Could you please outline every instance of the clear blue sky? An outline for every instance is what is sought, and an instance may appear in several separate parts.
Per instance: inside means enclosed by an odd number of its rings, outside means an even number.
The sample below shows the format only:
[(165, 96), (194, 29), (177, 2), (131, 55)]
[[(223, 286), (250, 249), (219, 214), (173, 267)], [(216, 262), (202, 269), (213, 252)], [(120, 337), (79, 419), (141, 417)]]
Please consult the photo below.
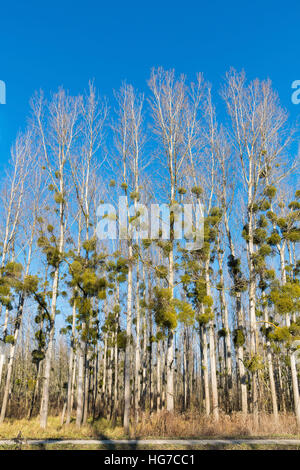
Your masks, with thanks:
[(0, 2), (0, 80), (5, 80), (7, 87), (7, 105), (0, 105), (0, 163), (6, 162), (8, 158), (8, 149), (18, 129), (22, 127), (29, 109), (28, 102), (34, 91), (41, 88), (48, 92), (62, 85), (73, 93), (81, 92), (93, 77), (100, 92), (110, 97), (113, 88), (118, 88), (124, 79), (141, 89), (145, 89), (151, 67), (160, 65), (166, 68), (174, 68), (192, 78), (196, 72), (203, 72), (206, 78), (217, 88), (229, 67), (244, 68), (250, 78), (271, 78), (283, 104), (295, 119), (300, 112), (300, 105), (296, 106), (291, 104), (291, 83), (300, 77), (300, 2), (295, 0), (280, 2), (273, 1), (199, 0), (170, 1), (166, 0), (139, 1), (53, 0), (49, 2), (25, 0)]

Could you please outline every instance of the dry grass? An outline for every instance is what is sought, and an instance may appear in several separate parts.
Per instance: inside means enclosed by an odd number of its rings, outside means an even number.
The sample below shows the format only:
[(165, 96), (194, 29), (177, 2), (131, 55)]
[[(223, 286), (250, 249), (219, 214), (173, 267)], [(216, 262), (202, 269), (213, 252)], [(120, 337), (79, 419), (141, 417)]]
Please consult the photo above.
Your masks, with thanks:
[(46, 430), (42, 430), (39, 425), (39, 418), (34, 418), (29, 421), (26, 419), (7, 419), (4, 423), (0, 425), (0, 439), (7, 439), (14, 438), (21, 432), (23, 437), (29, 439), (38, 439), (51, 438), (55, 439), (59, 438), (72, 439), (85, 439), (89, 438), (94, 439), (121, 439), (124, 435), (123, 428), (120, 426), (113, 427), (105, 420), (98, 420), (94, 422), (90, 422), (86, 425), (78, 429), (74, 422), (69, 425), (60, 426), (60, 417), (48, 417), (48, 425)]
[(184, 414), (172, 414), (165, 412), (158, 413), (160, 414), (145, 415), (138, 426), (136, 432), (139, 437), (186, 438), (223, 437), (240, 437), (261, 436), (294, 437), (298, 435), (295, 416), (291, 414), (280, 415), (278, 424), (275, 424), (272, 416), (268, 414), (260, 414), (258, 429), (254, 425), (253, 418), (250, 414), (246, 418), (240, 413), (234, 413), (230, 415), (221, 414), (219, 422), (215, 422), (212, 417), (207, 417), (194, 412)]
[[(136, 427), (132, 425), (131, 438), (163, 438), (178, 439), (193, 438), (197, 439), (218, 437), (222, 438), (269, 437), (300, 437), (299, 432), (297, 434), (296, 420), (293, 414), (280, 415), (278, 426), (269, 414), (261, 414), (259, 418), (259, 428), (255, 429), (251, 414), (245, 418), (239, 413), (234, 413), (230, 416), (221, 413), (219, 423), (214, 422), (213, 418), (204, 416), (196, 412), (181, 414), (173, 414), (166, 412), (150, 414), (146, 414), (141, 417), (141, 421)], [(60, 426), (60, 417), (49, 417), (47, 430), (42, 430), (39, 425), (39, 419), (35, 418), (29, 421), (25, 419), (7, 419), (0, 427), (0, 439), (8, 439), (15, 438), (21, 431), (22, 437), (29, 439), (59, 438), (63, 439), (121, 439), (126, 437), (120, 424), (114, 427), (110, 423), (103, 419), (96, 420), (78, 429), (73, 421), (70, 425)]]

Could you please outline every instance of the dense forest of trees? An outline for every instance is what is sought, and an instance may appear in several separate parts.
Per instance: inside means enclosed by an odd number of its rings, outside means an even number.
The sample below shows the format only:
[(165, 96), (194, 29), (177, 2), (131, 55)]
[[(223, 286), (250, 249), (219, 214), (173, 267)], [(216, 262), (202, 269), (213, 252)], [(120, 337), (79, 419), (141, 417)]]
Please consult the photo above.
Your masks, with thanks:
[[(137, 423), (145, 412), (184, 412), (195, 409), (218, 420), (221, 413), (251, 414), (258, 425), (261, 411), (269, 413), (276, 422), (280, 413), (293, 412), (300, 428), (299, 372), (300, 308), (300, 263), (296, 246), (300, 239), (300, 199), (297, 134), (269, 81), (247, 81), (245, 74), (229, 70), (220, 94), (213, 95), (210, 86), (200, 74), (193, 84), (171, 71), (154, 69), (145, 96), (125, 83), (110, 103), (99, 97), (93, 83), (84, 95), (72, 97), (62, 88), (48, 100), (40, 93), (33, 96), (27, 128), (16, 138), (1, 186), (0, 349), (0, 423), (7, 417), (40, 417), (40, 426), (45, 429), (49, 413), (60, 414), (62, 424), (75, 419), (78, 427), (89, 419), (103, 416), (114, 423), (121, 420), (127, 433), (131, 423)], [(186, 240), (175, 238), (175, 224), (185, 203), (204, 208), (203, 244), (195, 250), (186, 250)], [(98, 208), (107, 203), (117, 206), (121, 196), (128, 209), (128, 227), (118, 220), (122, 236), (101, 241), (97, 236)], [(141, 204), (147, 206), (164, 203), (171, 208), (168, 240), (160, 230), (157, 239), (133, 236), (142, 226)], [(110, 226), (115, 214), (106, 214), (101, 217)]]

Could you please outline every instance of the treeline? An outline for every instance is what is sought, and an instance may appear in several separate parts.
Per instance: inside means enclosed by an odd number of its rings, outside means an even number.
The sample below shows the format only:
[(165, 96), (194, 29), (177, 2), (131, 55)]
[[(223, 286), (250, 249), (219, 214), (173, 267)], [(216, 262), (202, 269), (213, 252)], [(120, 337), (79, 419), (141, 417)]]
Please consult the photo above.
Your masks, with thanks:
[[(49, 412), (60, 413), (62, 423), (76, 419), (77, 427), (102, 415), (114, 422), (121, 419), (127, 433), (131, 423), (137, 423), (144, 412), (197, 410), (218, 420), (220, 412), (253, 414), (254, 423), (259, 424), (259, 412), (269, 412), (277, 422), (278, 414), (293, 411), (300, 427), (299, 375), (300, 305), (300, 261), (298, 257), (300, 199), (296, 127), (291, 126), (270, 81), (247, 81), (244, 73), (229, 70), (219, 96), (212, 96), (211, 86), (199, 74), (193, 84), (171, 71), (156, 68), (151, 74), (146, 97), (124, 83), (111, 104), (99, 97), (92, 83), (85, 95), (72, 97), (62, 88), (48, 100), (40, 92), (31, 101), (31, 111), (26, 130), (18, 136), (12, 148), (10, 162), (2, 181), (0, 294), (1, 312), (0, 390), (1, 422), (8, 416), (33, 416), (39, 413), (41, 427), (45, 429)], [(203, 211), (203, 243), (194, 250), (186, 249), (186, 240), (176, 237), (176, 227), (185, 203)], [(162, 226), (157, 239), (135, 237), (138, 231), (146, 230), (141, 205), (148, 207), (153, 203), (164, 203), (170, 208), (169, 237), (165, 238)], [(101, 216), (108, 229), (117, 221), (120, 236), (101, 241), (97, 235), (97, 209), (107, 203), (117, 205), (121, 195), (128, 211), (128, 226), (111, 212)]]

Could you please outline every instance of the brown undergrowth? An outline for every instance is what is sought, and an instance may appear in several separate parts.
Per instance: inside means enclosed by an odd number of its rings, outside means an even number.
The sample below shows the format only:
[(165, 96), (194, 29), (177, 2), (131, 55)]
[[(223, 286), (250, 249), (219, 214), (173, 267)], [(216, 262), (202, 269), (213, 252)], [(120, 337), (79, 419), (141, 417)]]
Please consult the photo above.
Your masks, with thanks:
[(233, 413), (229, 415), (221, 413), (218, 423), (211, 417), (204, 416), (194, 411), (193, 412), (182, 414), (164, 412), (156, 413), (151, 415), (145, 414), (142, 418), (136, 429), (136, 434), (140, 437), (150, 437), (187, 438), (218, 437), (241, 437), (264, 436), (280, 436), (284, 437), (300, 435), (299, 429), (297, 432), (296, 420), (294, 414), (281, 414), (276, 424), (272, 415), (264, 413), (259, 415), (259, 424), (256, 428), (252, 415), (243, 416), (241, 413)]
[[(213, 417), (207, 417), (195, 411), (187, 413), (169, 413), (164, 411), (159, 413), (143, 413), (137, 425), (131, 424), (130, 437), (140, 439), (154, 438), (163, 439), (214, 438), (279, 437), (300, 437), (300, 433), (297, 429), (295, 416), (291, 414), (281, 414), (277, 425), (271, 414), (259, 414), (259, 428), (255, 428), (252, 414), (245, 417), (240, 413), (233, 413), (229, 415), (221, 413), (219, 421), (215, 422)], [(38, 417), (31, 420), (21, 419), (7, 419), (0, 426), (0, 439), (6, 439), (15, 438), (20, 432), (23, 437), (28, 439), (32, 438), (41, 439), (45, 438), (76, 439), (121, 439), (126, 437), (120, 421), (115, 426), (103, 418), (94, 421), (89, 420), (87, 424), (78, 429), (73, 418), (71, 425), (60, 425), (60, 416), (54, 417), (49, 416), (47, 429), (41, 430)]]

